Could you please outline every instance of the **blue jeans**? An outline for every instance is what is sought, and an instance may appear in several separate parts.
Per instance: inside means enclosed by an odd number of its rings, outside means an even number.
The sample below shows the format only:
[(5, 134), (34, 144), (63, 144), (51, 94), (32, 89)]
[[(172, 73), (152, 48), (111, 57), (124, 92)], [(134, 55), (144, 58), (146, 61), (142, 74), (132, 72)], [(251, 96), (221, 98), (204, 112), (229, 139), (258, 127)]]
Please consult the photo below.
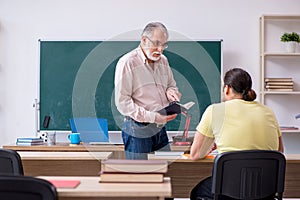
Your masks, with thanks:
[[(192, 190), (190, 194), (190, 200), (210, 200), (214, 199), (214, 195), (212, 193), (212, 177), (207, 177), (207, 178), (203, 180), (195, 186)], [(218, 197), (218, 200), (238, 200), (236, 199), (221, 195), (221, 196)], [(259, 200), (274, 200), (274, 195), (272, 195), (265, 198)]]
[(134, 120), (126, 116), (122, 128), (122, 137), (125, 149), (126, 159), (141, 159), (148, 160), (148, 153), (150, 153), (158, 150), (162, 150), (169, 151), (170, 149), (169, 143), (165, 127), (159, 128), (156, 124), (152, 123), (141, 123)]
[(203, 180), (194, 187), (190, 194), (190, 200), (198, 200), (203, 199), (207, 200), (209, 199), (213, 199), (213, 195), (211, 190), (212, 188), (212, 177), (209, 177)]

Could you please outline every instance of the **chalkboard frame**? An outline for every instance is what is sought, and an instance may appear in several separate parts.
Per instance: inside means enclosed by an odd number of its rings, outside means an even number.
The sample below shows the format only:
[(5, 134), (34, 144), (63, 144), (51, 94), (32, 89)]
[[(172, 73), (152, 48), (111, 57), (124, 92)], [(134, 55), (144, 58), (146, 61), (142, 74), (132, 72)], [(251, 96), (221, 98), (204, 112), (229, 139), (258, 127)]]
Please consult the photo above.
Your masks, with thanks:
[[(39, 130), (70, 130), (69, 119), (75, 117), (95, 117), (108, 118), (109, 122), (109, 131), (119, 131), (124, 117), (119, 114), (114, 106), (113, 96), (113, 92), (108, 95), (109, 101), (103, 102), (103, 98), (97, 99), (97, 95), (101, 96), (97, 90), (101, 91), (105, 90), (106, 85), (101, 84), (95, 85), (95, 80), (99, 83), (109, 83), (109, 87), (113, 88), (113, 80), (110, 79), (114, 71), (114, 67), (119, 57), (138, 46), (139, 41), (44, 41), (40, 40), (40, 64), (39, 101), (38, 126)], [(220, 102), (221, 98), (221, 89), (222, 57), (222, 40), (199, 40), (197, 41), (169, 41), (169, 48), (163, 53), (168, 57), (170, 65), (172, 69), (179, 88), (183, 94), (182, 103), (190, 101), (196, 101), (196, 105), (191, 110), (193, 118), (191, 123), (190, 130), (195, 130), (196, 126), (200, 119), (206, 107), (212, 103)], [(173, 131), (184, 130), (185, 117), (179, 115), (177, 118), (167, 125), (168, 130)], [(64, 95), (65, 90), (72, 90), (72, 98), (68, 97), (66, 102), (55, 101), (55, 96)], [(103, 63), (110, 63), (105, 69), (99, 71), (96, 66), (99, 60), (99, 54), (104, 53), (105, 55)], [(70, 60), (69, 66), (60, 74), (62, 67), (57, 54), (63, 54), (66, 60)], [(198, 68), (202, 65), (201, 60), (206, 60), (205, 66), (210, 67), (215, 64), (212, 75), (206, 71), (205, 67)], [(99, 116), (97, 109), (103, 110), (110, 107), (111, 113), (107, 116)], [(45, 116), (50, 116), (49, 127), (43, 127), (43, 120)], [(68, 76), (74, 76), (72, 88), (67, 87)], [(78, 70), (70, 71), (68, 67), (75, 65), (80, 63)], [(87, 48), (80, 49), (72, 48), (72, 45), (81, 44)], [(80, 54), (77, 52), (87, 51), (81, 56), (74, 56), (74, 54), (65, 52), (73, 52)], [(201, 91), (205, 91), (209, 98), (202, 99)], [(61, 49), (54, 46), (67, 45)], [(90, 84), (94, 87), (87, 89), (86, 86)], [(57, 91), (48, 92), (52, 89), (57, 87)], [(64, 120), (60, 120), (58, 116), (64, 116)], [(117, 55), (109, 56), (117, 51)], [(84, 96), (90, 96), (90, 98), (80, 98)], [(54, 72), (59, 76), (50, 75)], [(200, 52), (206, 55), (196, 55)], [(190, 66), (187, 71), (185, 66)], [(213, 43), (216, 47), (210, 47)], [(54, 65), (59, 67), (53, 69)], [(189, 78), (193, 81), (191, 85)], [(69, 107), (68, 110), (62, 107)], [(53, 48), (48, 46), (53, 44)], [(47, 52), (44, 48), (49, 48)], [(189, 89), (193, 93), (188, 93)], [(96, 73), (92, 72), (96, 69)], [(101, 77), (97, 77), (100, 73)], [(83, 80), (86, 83), (82, 84)], [(175, 66), (183, 65), (179, 67)], [(102, 101), (101, 103), (96, 101)]]

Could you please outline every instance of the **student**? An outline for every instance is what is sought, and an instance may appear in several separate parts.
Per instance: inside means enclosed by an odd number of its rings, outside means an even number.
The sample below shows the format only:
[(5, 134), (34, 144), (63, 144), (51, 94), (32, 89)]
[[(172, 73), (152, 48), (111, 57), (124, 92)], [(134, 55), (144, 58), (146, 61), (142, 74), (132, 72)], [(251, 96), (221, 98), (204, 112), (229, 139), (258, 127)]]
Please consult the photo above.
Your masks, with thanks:
[[(200, 122), (197, 127), (197, 131), (195, 135), (190, 154), (191, 159), (195, 160), (203, 158), (211, 151), (214, 143), (216, 144), (219, 153), (231, 151), (242, 150), (260, 149), (263, 150), (277, 150), (283, 152), (283, 147), (281, 133), (275, 115), (271, 109), (259, 103), (254, 101), (256, 98), (256, 94), (252, 87), (252, 81), (250, 75), (242, 69), (238, 68), (234, 68), (226, 72), (224, 79), (223, 97), (225, 102), (209, 106), (204, 113)], [(208, 177), (195, 186), (191, 192), (190, 200), (194, 200), (204, 198), (213, 198), (211, 191), (212, 183), (211, 177)]]
[(165, 126), (167, 122), (176, 118), (176, 114), (167, 116), (160, 115), (157, 111), (168, 105), (171, 101), (180, 101), (180, 95), (170, 67), (167, 58), (162, 54), (164, 49), (167, 48), (168, 32), (165, 26), (161, 23), (157, 22), (147, 24), (143, 31), (140, 44), (137, 48), (126, 54), (118, 61), (115, 72), (115, 103), (118, 110), (125, 117), (122, 129), (122, 136), (124, 144), (126, 157), (128, 159), (147, 159), (147, 154), (163, 148), (168, 149), (170, 148)]

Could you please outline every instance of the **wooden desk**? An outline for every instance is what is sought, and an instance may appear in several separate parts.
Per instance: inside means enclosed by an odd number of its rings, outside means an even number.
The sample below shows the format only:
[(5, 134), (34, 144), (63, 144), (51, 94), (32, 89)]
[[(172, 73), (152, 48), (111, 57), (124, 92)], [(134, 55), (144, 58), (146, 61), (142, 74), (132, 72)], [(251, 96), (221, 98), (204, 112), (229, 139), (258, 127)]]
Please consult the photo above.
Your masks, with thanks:
[(65, 176), (92, 175), (96, 176), (100, 172), (101, 166), (100, 160), (109, 158), (112, 154), (112, 152), (39, 152), (17, 151), (21, 157), (24, 170), (24, 174), (30, 176), (47, 175), (60, 175)]
[[(160, 156), (159, 159), (168, 160), (169, 164), (168, 172), (167, 172), (166, 176), (171, 177), (172, 187), (172, 197), (177, 198), (187, 198), (190, 196), (190, 192), (194, 186), (206, 177), (211, 176), (214, 158), (208, 158), (196, 161), (193, 161), (187, 158), (182, 156), (177, 158), (173, 156)], [(149, 155), (149, 159), (154, 159), (154, 155)]]
[[(165, 160), (169, 160), (169, 168), (166, 176), (171, 177), (172, 183), (172, 196), (178, 198), (185, 198), (189, 197), (190, 192), (194, 186), (206, 177), (211, 176), (214, 158), (207, 158), (202, 160), (194, 161), (190, 160), (183, 156), (175, 158), (169, 156), (165, 156)], [(284, 198), (295, 198), (300, 197), (300, 154), (287, 154), (286, 157), (286, 168), (285, 185)], [(149, 155), (149, 159), (164, 159), (163, 156), (158, 157), (158, 158), (153, 155)]]
[(113, 145), (109, 144), (101, 145), (91, 145), (87, 144), (73, 145), (72, 146), (68, 143), (58, 143), (55, 145), (50, 145), (46, 144), (42, 145), (26, 146), (19, 146), (15, 144), (4, 145), (3, 148), (12, 149), (18, 151), (41, 151), (60, 152), (66, 152), (64, 151), (71, 152), (80, 152), (97, 151), (101, 152), (102, 151), (107, 152), (120, 151), (124, 151), (124, 146), (122, 145)]
[[(211, 175), (213, 163), (213, 159), (207, 159), (196, 161), (192, 161), (188, 159), (167, 159), (170, 163), (167, 176), (171, 177), (173, 193), (172, 196), (176, 198), (188, 198), (190, 191), (198, 182), (206, 177)], [(60, 171), (42, 168), (40, 167), (44, 165), (39, 162), (35, 166), (35, 171), (31, 170), (31, 165), (35, 164), (23, 161), (24, 170), (26, 175), (32, 175), (39, 176), (37, 175), (49, 176), (54, 175), (94, 176), (98, 174), (100, 166), (98, 166), (99, 162), (95, 160), (94, 163), (97, 162), (95, 167), (94, 165), (89, 167), (88, 162), (77, 161), (75, 165), (69, 164), (65, 166), (59, 161), (52, 165), (60, 165), (60, 168), (69, 169), (68, 171), (64, 170), (66, 174), (61, 173)], [(291, 154), (286, 156), (287, 159), (284, 198), (295, 198), (300, 197), (300, 154)], [(58, 151), (63, 149), (67, 151), (75, 150), (76, 151), (88, 151), (83, 145), (72, 147), (60, 145), (56, 145), (54, 146), (49, 146), (41, 147), (44, 151), (49, 150), (54, 151)], [(121, 147), (117, 145), (96, 145), (90, 148), (100, 151), (113, 151), (116, 149), (123, 153), (123, 146)], [(3, 146), (7, 148), (24, 151), (25, 149), (28, 151), (32, 149), (36, 150), (40, 147), (22, 147), (14, 145), (10, 146)], [(187, 149), (189, 147), (183, 146), (177, 146), (173, 149), (179, 151)], [(44, 166), (48, 163), (46, 160)], [(72, 170), (72, 166), (74, 169), (76, 165), (76, 169)], [(112, 149), (109, 150), (110, 146)]]
[(99, 176), (87, 177), (74, 177), (41, 176), (40, 178), (48, 180), (80, 180), (80, 184), (75, 188), (68, 189), (64, 188), (57, 188), (58, 195), (60, 200), (69, 200), (73, 199), (80, 200), (94, 200), (99, 199), (103, 200), (107, 199), (111, 200), (114, 199), (119, 200), (123, 200), (127, 199), (134, 200), (142, 199), (148, 200), (153, 199), (160, 200), (164, 200), (165, 197), (171, 197), (171, 185), (170, 178), (165, 178), (163, 183), (99, 183)]
[[(41, 151), (60, 152), (113, 152), (111, 156), (111, 158), (121, 159), (125, 159), (124, 146), (125, 145), (113, 145), (109, 144), (101, 145), (95, 145), (83, 144), (71, 146), (70, 147), (69, 143), (58, 143), (55, 145), (50, 145), (44, 144), (46, 145), (26, 146), (19, 146), (15, 144), (8, 145), (4, 145), (3, 148), (12, 149), (12, 150), (21, 151), (36, 151), (43, 152)], [(189, 150), (190, 146), (179, 146), (171, 145), (171, 150), (181, 151), (185, 151)]]
[(300, 197), (300, 154), (287, 154), (286, 156), (285, 154), (286, 160), (286, 167), (285, 186), (284, 197), (287, 198), (293, 198)]

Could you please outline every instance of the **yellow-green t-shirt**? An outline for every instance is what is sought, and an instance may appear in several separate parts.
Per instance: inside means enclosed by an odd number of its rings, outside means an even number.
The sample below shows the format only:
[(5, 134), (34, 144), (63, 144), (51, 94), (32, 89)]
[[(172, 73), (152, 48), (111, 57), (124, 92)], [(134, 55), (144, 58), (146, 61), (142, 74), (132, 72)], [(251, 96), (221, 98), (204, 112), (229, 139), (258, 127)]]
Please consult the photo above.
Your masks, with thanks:
[(197, 131), (208, 137), (215, 138), (215, 142), (218, 148), (219, 153), (230, 151), (255, 149), (268, 150), (278, 150), (279, 143), (278, 138), (281, 134), (275, 115), (271, 109), (255, 101), (246, 101), (238, 99), (222, 102), (224, 103), (210, 105), (203, 114), (202, 118), (197, 127)]

